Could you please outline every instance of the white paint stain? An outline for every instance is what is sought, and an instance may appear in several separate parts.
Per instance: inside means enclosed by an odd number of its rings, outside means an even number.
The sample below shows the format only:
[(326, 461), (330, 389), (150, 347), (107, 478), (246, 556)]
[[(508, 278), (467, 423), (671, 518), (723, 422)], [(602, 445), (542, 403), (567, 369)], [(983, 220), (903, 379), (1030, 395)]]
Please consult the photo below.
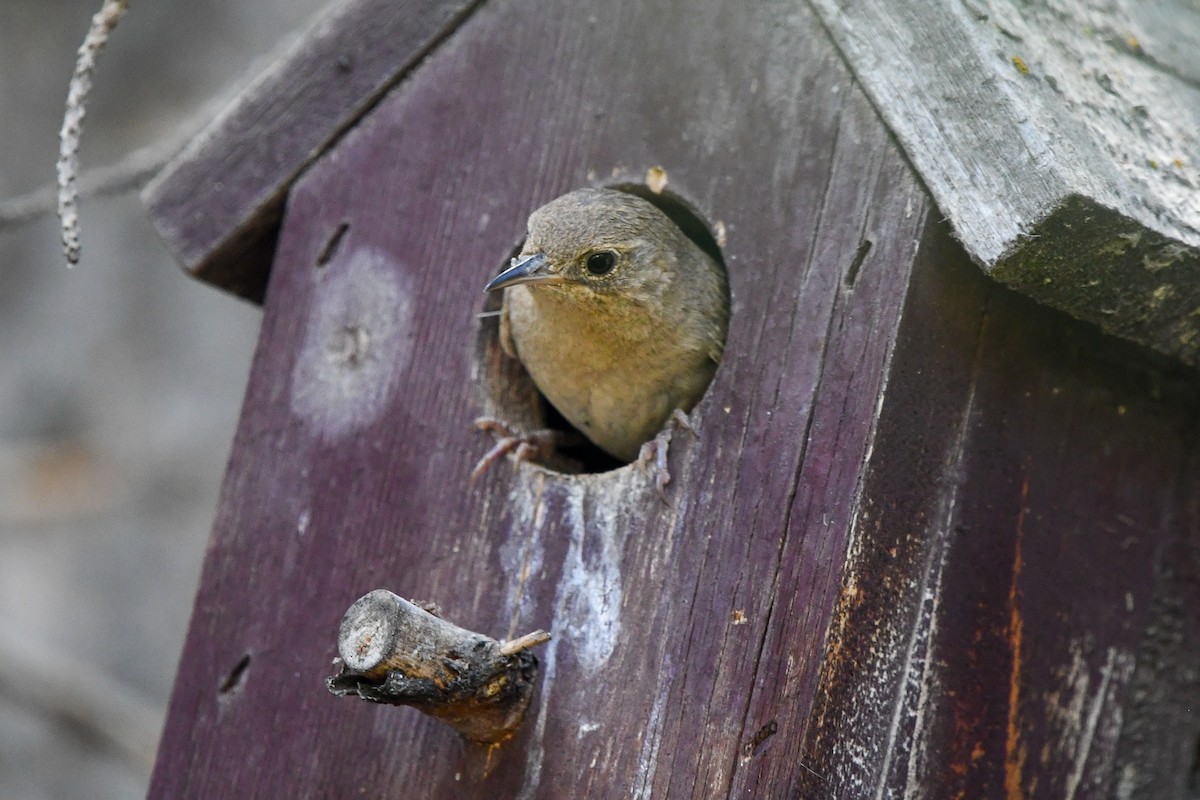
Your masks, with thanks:
[(411, 355), (411, 301), (395, 262), (383, 252), (365, 247), (349, 253), (342, 264), (332, 264), (314, 276), (313, 298), (305, 328), (305, 336), (292, 371), (290, 405), (293, 413), (313, 426), (320, 437), (328, 441), (336, 440), (375, 421), (387, 409), (398, 384), (398, 377)]
[[(531, 610), (527, 585), (542, 569), (545, 550), (543, 539), (545, 515), (544, 491), (564, 492), (569, 540), (556, 589), (550, 628), (553, 637), (540, 655), (543, 666), (539, 705), (527, 751), (525, 780), (517, 799), (533, 798), (539, 789), (544, 753), (544, 735), (548, 709), (553, 701), (560, 652), (571, 654), (589, 679), (603, 669), (612, 655), (621, 632), (620, 617), (623, 593), (620, 566), (627, 526), (622, 515), (630, 494), (645, 491), (628, 469), (589, 479), (556, 479), (553, 487), (547, 486), (545, 473), (538, 467), (525, 465), (509, 497), (514, 521), (508, 538), (499, 547), (499, 559), (511, 586), (508, 599), (513, 612), (513, 626)], [(558, 699), (558, 705), (585, 699), (579, 694)], [(579, 737), (595, 729), (593, 722), (580, 727)], [(593, 684), (585, 679), (574, 685), (577, 691)]]
[(620, 633), (620, 615), (622, 592), (620, 561), (623, 542), (617, 542), (612, 512), (602, 504), (596, 504), (599, 513), (592, 516), (590, 525), (584, 510), (584, 492), (582, 483), (572, 483), (568, 499), (568, 519), (571, 524), (570, 541), (558, 590), (562, 596), (561, 613), (556, 613), (555, 624), (574, 646), (574, 654), (589, 675), (594, 676), (604, 667), (614, 648)]

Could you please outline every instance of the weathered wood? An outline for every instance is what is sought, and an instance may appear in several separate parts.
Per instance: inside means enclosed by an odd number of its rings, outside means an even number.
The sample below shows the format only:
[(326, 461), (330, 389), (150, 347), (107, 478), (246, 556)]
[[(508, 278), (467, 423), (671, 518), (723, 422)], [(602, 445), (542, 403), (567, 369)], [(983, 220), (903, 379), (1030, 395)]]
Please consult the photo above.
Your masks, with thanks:
[(533, 694), (539, 661), (527, 649), (550, 640), (550, 635), (540, 630), (504, 643), (462, 628), (386, 590), (376, 589), (356, 601), (345, 614), (339, 629), (337, 644), (341, 666), (325, 683), (335, 696), (352, 695), (375, 702), (411, 706), (454, 727), (470, 742), (497, 744), (510, 738), (521, 724)]
[[(274, 793), (343, 796), (366, 784), (381, 795), (419, 784), (428, 796), (723, 796), (768, 760), (775, 788), (792, 784), (805, 767), (791, 755), (803, 739), (840, 578), (850, 519), (915, 247), (930, 208), (916, 179), (806, 8), (785, 2), (746, 7), (675, 2), (567, 3), (550, 26), (539, 3), (489, 2), (302, 178), (290, 196), (253, 373), (151, 795), (248, 796), (269, 785)], [(659, 164), (673, 189), (725, 232), (734, 309), (724, 363), (696, 417), (698, 436), (677, 436), (671, 450), (671, 508), (661, 504), (649, 475), (632, 467), (587, 477), (559, 476), (525, 464), (516, 475), (500, 465), (469, 489), (470, 467), (492, 443), (469, 424), (482, 411), (473, 374), (487, 365), (476, 357), (483, 284), (510, 255), (531, 209), (566, 190), (595, 181), (637, 181)], [(541, 685), (522, 731), (494, 753), (486, 779), (454, 733), (415, 715), (337, 701), (320, 688), (338, 618), (351, 600), (381, 582), (437, 599), (448, 617), (475, 630), (549, 629)], [(248, 652), (254, 655), (237, 691), (218, 693), (224, 674)], [(265, 721), (289, 731), (287, 744), (263, 735)]]
[(1053, 797), (1190, 798), (1200, 720), (1184, 710), (1200, 704), (1197, 665), (1200, 526), (1197, 522), (1200, 379), (1165, 358), (1103, 335), (975, 275), (943, 229), (927, 240), (899, 337), (858, 516), (845, 594), (829, 646), (820, 705), (803, 755), (821, 777), (805, 776), (803, 797)]
[(335, 3), (292, 48), (229, 107), (145, 188), (143, 198), (151, 219), (176, 259), (196, 277), (258, 303), (262, 300), (274, 251), (285, 197), (293, 181), (390, 88), (403, 78), (435, 45), (453, 31), (481, 0), (345, 0)]
[[(569, 1), (551, 26), (539, 3), (495, 0), (483, 7), (299, 180), (289, 199), (247, 397), (150, 796), (353, 796), (357, 793), (443, 797), (847, 797), (1030, 796), (1036, 783), (1079, 798), (1126, 786), (1179, 786), (1195, 723), (1170, 705), (1194, 697), (1195, 683), (1155, 681), (1195, 654), (1196, 620), (1177, 611), (1195, 595), (1200, 568), (1171, 554), (1195, 553), (1197, 480), (1196, 378), (983, 280), (953, 243), (912, 171), (805, 5)], [(539, 417), (526, 379), (498, 354), (494, 316), (481, 319), (483, 282), (510, 257), (529, 209), (580, 184), (637, 181), (661, 164), (671, 189), (723, 231), (734, 307), (723, 365), (694, 415), (698, 435), (674, 438), (668, 508), (636, 466), (586, 476), (499, 465), (472, 487), (468, 474), (492, 442), (470, 426), (482, 411), (525, 425)], [(519, 734), (489, 755), (418, 715), (336, 701), (321, 689), (341, 611), (368, 587), (384, 584), (438, 600), (449, 617), (480, 631), (551, 630), (539, 691)], [(1136, 758), (1183, 741), (1155, 764), (1174, 771), (1155, 785)]]
[(1200, 11), (1185, 2), (1095, 4), (1084, 0), (1014, 4), (1008, 0), (812, 0), (852, 68), (898, 138), (968, 252), (989, 275), (1045, 303), (1198, 366), (1200, 362), (1200, 68), (1194, 54), (1200, 46)]

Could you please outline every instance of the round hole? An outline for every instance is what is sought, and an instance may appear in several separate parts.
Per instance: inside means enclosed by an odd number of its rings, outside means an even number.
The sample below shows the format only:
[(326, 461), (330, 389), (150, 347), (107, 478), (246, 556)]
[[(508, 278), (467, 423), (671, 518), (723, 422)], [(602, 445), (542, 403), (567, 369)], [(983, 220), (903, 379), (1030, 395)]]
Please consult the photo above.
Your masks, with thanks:
[[(502, 421), (515, 430), (524, 432), (545, 429), (567, 432), (574, 443), (560, 447), (558, 452), (548, 463), (537, 462), (544, 468), (566, 474), (602, 473), (625, 466), (625, 462), (610, 455), (591, 442), (568, 422), (541, 393), (519, 360), (508, 355), (500, 344), (501, 291), (485, 294), (476, 341), (476, 381), (480, 388), (484, 415)], [(692, 241), (713, 259), (724, 272), (726, 267), (720, 248), (710, 228), (684, 199), (670, 191), (655, 192), (643, 184), (621, 183), (603, 187), (628, 193), (645, 200), (659, 209)], [(521, 252), (524, 241), (523, 236), (492, 273), (496, 274)]]

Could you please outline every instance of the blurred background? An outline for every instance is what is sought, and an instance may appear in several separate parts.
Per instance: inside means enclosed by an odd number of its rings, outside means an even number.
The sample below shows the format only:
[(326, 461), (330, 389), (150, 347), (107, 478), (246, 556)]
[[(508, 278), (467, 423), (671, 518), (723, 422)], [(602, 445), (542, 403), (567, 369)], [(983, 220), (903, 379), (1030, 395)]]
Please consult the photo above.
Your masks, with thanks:
[(101, 0), (0, 0), (0, 446), (0, 800), (137, 798), (145, 794), (259, 326), (259, 309), (191, 280), (178, 269), (148, 222), (137, 193), (146, 168), (180, 145), (315, 17), (327, 0), (257, 0), (252, 3), (182, 0), (133, 3), (102, 54), (84, 128), (80, 175), (133, 173), (106, 194), (81, 200), (82, 261), (69, 271), (61, 254), (56, 216), (37, 209), (54, 177), (58, 130), (75, 53)]

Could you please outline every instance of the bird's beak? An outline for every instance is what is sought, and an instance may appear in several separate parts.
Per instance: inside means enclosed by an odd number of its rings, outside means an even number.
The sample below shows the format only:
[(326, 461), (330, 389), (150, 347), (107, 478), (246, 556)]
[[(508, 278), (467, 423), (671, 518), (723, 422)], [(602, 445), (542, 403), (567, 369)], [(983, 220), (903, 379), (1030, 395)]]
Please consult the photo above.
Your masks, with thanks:
[(513, 258), (509, 267), (491, 280), (484, 288), (485, 293), (511, 286), (527, 283), (552, 281), (559, 282), (563, 280), (561, 275), (550, 270), (548, 266), (548, 260), (544, 254), (539, 253), (517, 258)]

